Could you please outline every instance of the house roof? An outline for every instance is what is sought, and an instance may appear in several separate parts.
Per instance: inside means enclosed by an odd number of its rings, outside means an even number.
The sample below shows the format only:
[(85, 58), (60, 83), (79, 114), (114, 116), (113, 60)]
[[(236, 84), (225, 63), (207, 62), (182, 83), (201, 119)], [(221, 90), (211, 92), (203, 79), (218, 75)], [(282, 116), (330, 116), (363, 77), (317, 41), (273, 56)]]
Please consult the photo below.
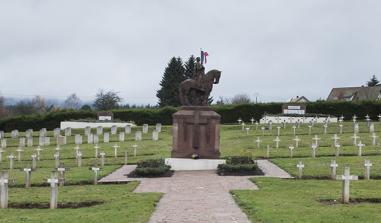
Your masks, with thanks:
[(291, 98), (289, 102), (292, 103), (302, 103), (309, 102), (309, 100), (304, 96), (298, 97), (300, 96), (295, 96), (297, 97)]
[(353, 101), (360, 100), (374, 100), (378, 99), (381, 90), (381, 86), (375, 86), (373, 87), (354, 87), (334, 88), (332, 89), (327, 99), (328, 101), (333, 100)]

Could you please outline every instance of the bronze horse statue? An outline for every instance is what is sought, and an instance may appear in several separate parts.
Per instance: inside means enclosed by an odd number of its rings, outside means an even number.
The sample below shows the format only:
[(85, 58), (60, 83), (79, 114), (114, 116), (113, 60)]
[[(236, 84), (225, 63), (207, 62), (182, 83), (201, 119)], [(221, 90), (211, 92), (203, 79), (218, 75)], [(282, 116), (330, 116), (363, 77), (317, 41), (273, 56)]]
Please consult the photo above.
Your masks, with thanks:
[(182, 105), (187, 106), (208, 106), (208, 99), (213, 88), (213, 84), (218, 84), (221, 75), (221, 71), (213, 69), (215, 70), (211, 70), (204, 75), (199, 83), (193, 79), (188, 79), (180, 83), (179, 90), (179, 98)]

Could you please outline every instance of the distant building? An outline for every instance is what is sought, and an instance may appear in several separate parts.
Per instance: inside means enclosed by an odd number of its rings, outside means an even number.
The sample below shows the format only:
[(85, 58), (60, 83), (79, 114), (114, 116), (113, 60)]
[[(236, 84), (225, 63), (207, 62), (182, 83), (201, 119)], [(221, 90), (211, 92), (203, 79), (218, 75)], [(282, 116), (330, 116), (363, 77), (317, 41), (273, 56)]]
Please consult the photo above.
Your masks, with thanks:
[(330, 93), (327, 99), (327, 101), (354, 101), (375, 100), (381, 100), (381, 85), (377, 85), (379, 86), (367, 87), (353, 87), (337, 88), (333, 88)]
[(102, 112), (98, 112), (97, 115), (98, 116), (98, 120), (103, 121), (109, 121), (113, 120), (113, 113), (111, 112), (106, 111)]
[(297, 96), (293, 98), (291, 98), (289, 102), (292, 103), (306, 103), (311, 102), (304, 96), (300, 96), (302, 97)]

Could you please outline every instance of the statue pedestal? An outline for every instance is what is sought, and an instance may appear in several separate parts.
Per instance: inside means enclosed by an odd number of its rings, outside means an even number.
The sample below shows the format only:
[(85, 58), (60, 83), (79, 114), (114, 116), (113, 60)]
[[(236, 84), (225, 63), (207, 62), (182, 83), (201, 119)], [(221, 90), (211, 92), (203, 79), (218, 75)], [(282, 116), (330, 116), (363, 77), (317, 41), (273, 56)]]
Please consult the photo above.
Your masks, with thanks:
[(220, 141), (220, 132), (219, 128), (220, 120), (220, 115), (213, 111), (209, 107), (203, 106), (183, 106), (181, 110), (173, 114), (173, 135), (172, 158), (192, 158), (193, 156), (197, 156), (202, 159), (218, 159), (220, 155), (219, 149)]

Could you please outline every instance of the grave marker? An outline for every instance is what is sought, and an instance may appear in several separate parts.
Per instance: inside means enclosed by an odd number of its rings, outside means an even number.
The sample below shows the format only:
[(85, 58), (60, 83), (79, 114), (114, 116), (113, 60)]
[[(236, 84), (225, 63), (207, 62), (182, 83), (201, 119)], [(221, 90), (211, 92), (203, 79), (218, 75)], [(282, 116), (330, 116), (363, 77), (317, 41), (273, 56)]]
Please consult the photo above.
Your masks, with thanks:
[(106, 156), (105, 152), (101, 152), (99, 155), (101, 156), (101, 167), (104, 167), (105, 161), (105, 154)]
[(336, 160), (331, 160), (331, 165), (330, 163), (331, 171), (331, 179), (335, 179), (334, 180), (337, 178), (336, 173), (336, 172), (338, 165), (336, 162)]
[(370, 160), (365, 160), (364, 163), (365, 170), (363, 171), (365, 171), (364, 175), (364, 179), (366, 180), (370, 180), (370, 169), (372, 166), (372, 162), (371, 164)]
[(58, 200), (58, 183), (57, 174), (54, 170), (51, 174), (51, 178), (46, 181), (50, 184), (51, 189), (50, 204), (50, 209), (55, 209), (57, 208)]
[(24, 168), (23, 170), (25, 173), (25, 187), (28, 188), (31, 186), (31, 173), (32, 169), (30, 168)]
[(358, 145), (357, 144), (358, 148), (358, 156), (362, 156), (362, 148), (366, 145), (364, 144), (360, 141)]
[(162, 124), (161, 123), (157, 123), (155, 127), (155, 130), (160, 133), (162, 128)]
[(144, 134), (148, 133), (148, 126), (149, 128), (148, 124), (143, 124), (142, 130), (143, 134)]
[(104, 133), (104, 136), (103, 140), (104, 138), (104, 143), (109, 143), (110, 141), (110, 137), (109, 133)]
[(358, 180), (358, 176), (350, 175), (350, 167), (345, 167), (344, 174), (344, 175), (337, 177), (337, 180), (341, 180), (343, 181), (342, 188), (342, 202), (345, 203), (349, 203), (350, 199), (350, 181), (353, 180)]
[(8, 208), (8, 173), (7, 171), (3, 171), (1, 176), (0, 177), (0, 208), (4, 209)]
[(94, 175), (94, 183), (92, 184), (97, 185), (98, 181), (98, 174), (100, 170), (100, 168), (98, 167), (92, 167), (91, 170), (93, 171)]
[(306, 166), (301, 162), (303, 161), (299, 161), (298, 165), (297, 163), (298, 173), (298, 178), (301, 179), (302, 178), (303, 170), (303, 168)]
[(296, 148), (292, 145), (290, 145), (289, 148), (290, 154), (290, 158), (293, 158), (293, 150)]
[(137, 131), (136, 133), (135, 131), (135, 141), (141, 141), (142, 139), (142, 132), (141, 131)]

